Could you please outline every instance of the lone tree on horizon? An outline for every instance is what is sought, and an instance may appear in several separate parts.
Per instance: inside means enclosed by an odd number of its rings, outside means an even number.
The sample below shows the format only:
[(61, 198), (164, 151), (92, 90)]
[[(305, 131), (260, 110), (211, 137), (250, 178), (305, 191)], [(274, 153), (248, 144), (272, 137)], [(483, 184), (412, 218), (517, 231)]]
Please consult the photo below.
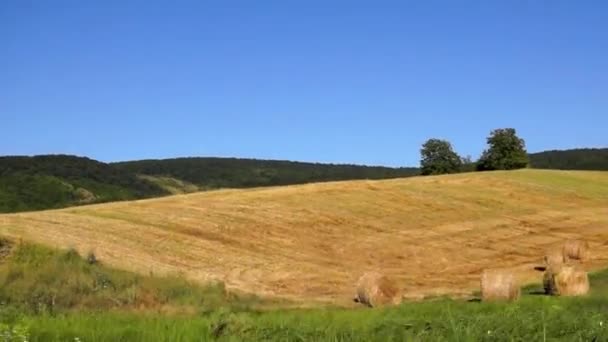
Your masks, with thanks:
[(423, 144), (420, 152), (421, 154), (421, 175), (434, 175), (454, 173), (459, 172), (462, 164), (462, 160), (457, 153), (453, 151), (451, 144), (448, 141), (439, 139), (429, 139)]
[(525, 145), (525, 141), (518, 137), (514, 128), (506, 128), (502, 129), (497, 129), (492, 131), (487, 139), (488, 148), (482, 154), (477, 164), (478, 171), (495, 170), (511, 170), (524, 168), (528, 166), (529, 160)]

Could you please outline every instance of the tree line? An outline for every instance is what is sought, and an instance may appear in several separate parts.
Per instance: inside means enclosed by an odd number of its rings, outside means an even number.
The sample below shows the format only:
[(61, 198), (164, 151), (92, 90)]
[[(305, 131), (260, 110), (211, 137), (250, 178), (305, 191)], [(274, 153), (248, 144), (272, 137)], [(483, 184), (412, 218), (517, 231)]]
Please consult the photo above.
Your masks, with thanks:
[(426, 141), (420, 150), (421, 156), (421, 175), (434, 175), (473, 171), (510, 170), (525, 168), (529, 165), (529, 159), (524, 140), (517, 136), (517, 131), (513, 128), (494, 129), (487, 138), (487, 147), (483, 152), (477, 161), (472, 161), (470, 157), (462, 157), (457, 154), (449, 141), (440, 139), (433, 138)]
[(328, 164), (273, 160), (244, 159), (236, 158), (209, 158), (193, 157), (157, 160), (144, 160), (116, 163), (111, 165), (124, 172), (156, 176), (167, 176), (186, 181), (205, 189), (224, 188), (244, 188), (264, 186), (299, 184), (318, 182), (363, 179), (383, 179), (413, 176), (419, 175), (419, 169), (414, 167), (394, 168), (388, 167), (341, 164)]
[(608, 171), (608, 148), (580, 148), (568, 150), (553, 150), (530, 154), (530, 163), (531, 167), (543, 169), (581, 170), (599, 170)]
[(608, 149), (582, 149), (526, 154), (524, 140), (518, 137), (514, 129), (501, 129), (491, 132), (487, 140), (488, 146), (479, 159), (474, 161), (469, 157), (460, 157), (449, 142), (441, 139), (429, 139), (421, 148), (421, 167), (397, 168), (354, 165), (340, 165), (283, 161), (228, 158), (183, 158), (159, 160), (145, 160), (116, 163), (104, 163), (87, 158), (65, 155), (47, 155), (30, 157), (18, 156), (0, 157), (0, 212), (13, 212), (57, 208), (82, 204), (156, 197), (171, 194), (166, 188), (152, 182), (140, 175), (164, 176), (191, 183), (202, 189), (233, 188), (297, 184), (328, 181), (363, 179), (380, 179), (484, 170), (507, 170), (525, 167), (557, 169), (608, 170)]
[(159, 160), (146, 160), (116, 163), (105, 163), (87, 158), (67, 155), (44, 155), (31, 157), (23, 156), (12, 156), (0, 157), (0, 213), (59, 208), (75, 205), (156, 197), (171, 194), (167, 189), (146, 179), (143, 175), (168, 177), (194, 184), (200, 189), (237, 188), (298, 184), (316, 182), (361, 179), (380, 179), (404, 177), (419, 175), (419, 168), (397, 168), (354, 165), (340, 165), (268, 160), (263, 160), (228, 158), (183, 158)]

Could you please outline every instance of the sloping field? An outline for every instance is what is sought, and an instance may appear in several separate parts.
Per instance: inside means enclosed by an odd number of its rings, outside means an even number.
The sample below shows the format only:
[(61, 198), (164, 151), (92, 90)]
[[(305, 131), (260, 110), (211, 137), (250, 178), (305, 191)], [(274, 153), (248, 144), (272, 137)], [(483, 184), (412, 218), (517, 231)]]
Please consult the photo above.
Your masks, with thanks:
[(328, 301), (344, 304), (350, 301), (354, 292), (353, 285), (360, 274), (367, 270), (379, 270), (398, 279), (409, 297), (443, 294), (464, 294), (476, 290), (482, 269), (488, 267), (509, 267), (517, 270), (524, 281), (538, 280), (541, 275), (533, 271), (547, 248), (570, 238), (586, 238), (591, 244), (594, 260), (586, 266), (591, 269), (608, 266), (608, 172), (595, 172), (522, 170), (513, 172), (494, 172), (376, 181), (352, 181), (257, 189), (214, 191), (147, 200), (106, 204), (50, 211), (0, 215), (0, 233), (59, 247), (75, 247), (84, 253), (92, 249), (104, 263), (144, 273), (182, 273), (189, 278), (201, 281), (216, 279), (223, 280), (229, 288), (271, 296), (279, 296), (301, 301)]

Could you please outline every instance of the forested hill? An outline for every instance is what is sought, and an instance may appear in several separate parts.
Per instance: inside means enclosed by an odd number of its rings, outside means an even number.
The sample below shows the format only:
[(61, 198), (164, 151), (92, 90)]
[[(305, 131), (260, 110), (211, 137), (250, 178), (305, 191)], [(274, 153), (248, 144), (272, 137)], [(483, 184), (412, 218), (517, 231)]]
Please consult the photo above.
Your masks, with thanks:
[(13, 212), (57, 208), (72, 205), (152, 197), (164, 195), (167, 191), (156, 185), (133, 174), (124, 172), (111, 165), (86, 158), (66, 155), (45, 155), (33, 157), (15, 156), (0, 157), (0, 212)]
[(608, 148), (582, 148), (584, 149), (558, 150), (547, 151), (530, 154), (530, 164), (532, 168), (547, 169), (580, 170), (608, 170)]
[(174, 159), (133, 161), (111, 164), (129, 173), (158, 176), (167, 176), (191, 183), (204, 188), (241, 188), (263, 186), (298, 184), (315, 182), (362, 179), (380, 179), (404, 177), (419, 175), (419, 168), (395, 168), (371, 166), (335, 164), (305, 163), (301, 162), (268, 160), (225, 158), (178, 158)]
[(108, 164), (87, 158), (65, 155), (45, 155), (32, 157), (16, 156), (0, 157), (0, 212), (14, 212), (58, 208), (74, 205), (155, 197), (171, 194), (218, 188), (238, 188), (262, 186), (281, 185), (340, 180), (397, 178), (419, 174), (418, 168), (396, 168), (304, 163), (296, 162), (225, 158), (185, 158), (161, 160), (147, 160)]
[[(223, 158), (184, 158), (157, 160), (143, 160), (107, 164), (87, 158), (65, 155), (45, 155), (32, 157), (16, 156), (0, 157), (0, 212), (14, 212), (58, 208), (74, 205), (155, 197), (171, 194), (218, 188), (241, 188), (342, 180), (395, 178), (419, 175), (419, 168), (394, 168), (369, 166), (308, 163), (287, 161)], [(608, 170), (608, 148), (600, 149), (579, 149), (560, 151), (549, 151), (530, 154), (530, 163), (533, 168), (585, 170)]]

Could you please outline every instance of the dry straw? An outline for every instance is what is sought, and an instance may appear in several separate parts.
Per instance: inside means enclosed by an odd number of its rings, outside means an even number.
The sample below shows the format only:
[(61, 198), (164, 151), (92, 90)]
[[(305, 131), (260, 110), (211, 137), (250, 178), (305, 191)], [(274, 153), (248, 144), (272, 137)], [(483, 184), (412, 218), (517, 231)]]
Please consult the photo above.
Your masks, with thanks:
[(369, 272), (362, 275), (357, 282), (357, 294), (355, 301), (371, 307), (381, 306), (391, 304), (397, 304), (401, 301), (401, 297), (399, 289), (393, 281), (387, 277), (377, 272)]
[(563, 251), (564, 258), (577, 260), (582, 262), (588, 260), (590, 256), (589, 246), (587, 242), (582, 240), (569, 240), (564, 244)]
[(587, 272), (580, 267), (575, 265), (562, 265), (550, 267), (545, 273), (543, 279), (543, 283), (546, 294), (558, 296), (578, 296), (587, 294), (589, 291), (589, 282)]
[(514, 301), (520, 298), (520, 287), (516, 277), (512, 272), (505, 270), (484, 270), (481, 277), (481, 296), (483, 301), (490, 301), (499, 300)]
[(551, 249), (547, 250), (545, 255), (544, 260), (545, 265), (547, 268), (555, 266), (559, 266), (563, 264), (569, 260), (564, 256), (563, 248), (558, 248), (560, 249), (554, 248), (556, 249)]

